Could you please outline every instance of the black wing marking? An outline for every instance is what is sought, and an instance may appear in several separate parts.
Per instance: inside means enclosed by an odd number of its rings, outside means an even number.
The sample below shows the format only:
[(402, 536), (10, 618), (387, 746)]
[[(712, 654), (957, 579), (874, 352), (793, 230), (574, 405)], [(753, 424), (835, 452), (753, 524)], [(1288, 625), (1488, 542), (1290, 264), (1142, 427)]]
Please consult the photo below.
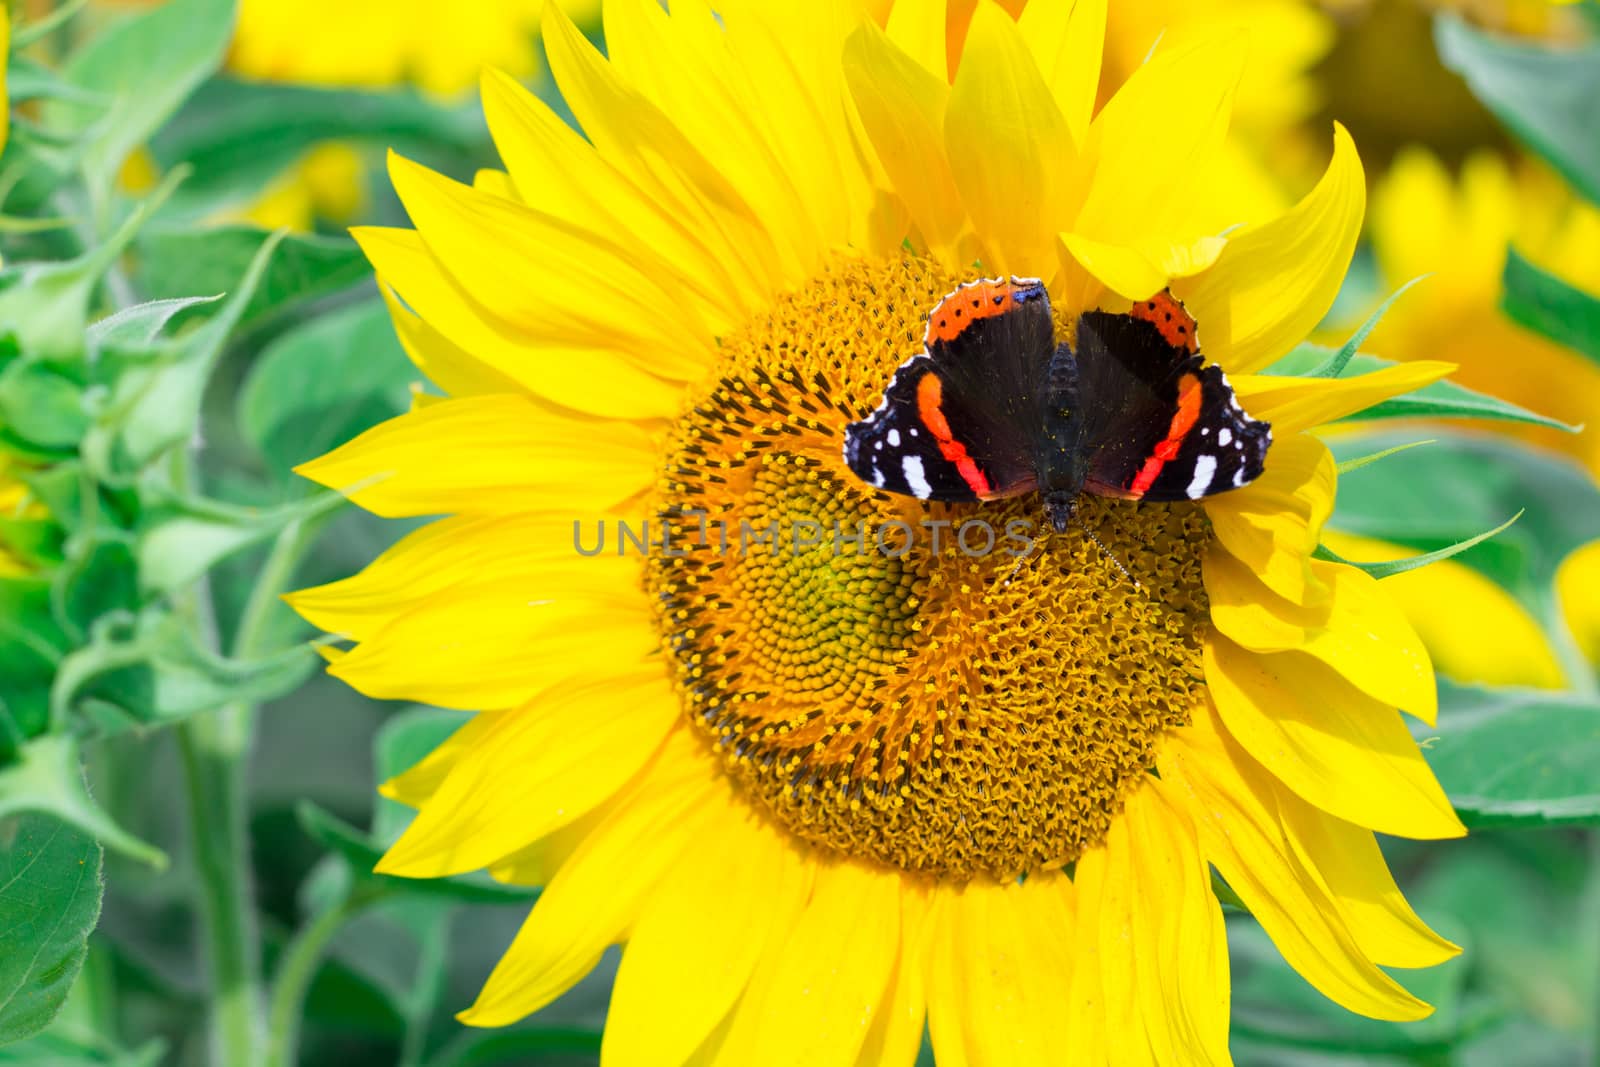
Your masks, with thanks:
[(845, 434), (844, 457), (849, 468), (865, 482), (879, 489), (926, 499), (954, 502), (978, 500), (978, 494), (962, 475), (958, 465), (945, 457), (936, 438), (920, 418), (917, 401), (918, 387), (925, 375), (940, 375), (933, 362), (925, 353), (914, 357), (898, 369), (878, 409), (869, 418), (850, 424)]
[(1239, 405), (1223, 371), (1216, 364), (1199, 371), (1201, 398), (1198, 419), (1182, 438), (1175, 457), (1161, 464), (1155, 478), (1140, 499), (1155, 501), (1195, 500), (1244, 486), (1261, 475), (1272, 438), (1270, 424), (1249, 417)]

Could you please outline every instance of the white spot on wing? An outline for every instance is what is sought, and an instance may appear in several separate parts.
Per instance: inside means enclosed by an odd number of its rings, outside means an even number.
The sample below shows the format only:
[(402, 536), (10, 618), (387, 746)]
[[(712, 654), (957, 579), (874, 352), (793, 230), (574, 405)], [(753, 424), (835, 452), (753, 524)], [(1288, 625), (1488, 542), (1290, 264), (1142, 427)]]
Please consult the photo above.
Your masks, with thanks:
[(892, 428), (888, 431), (887, 438), (888, 442), (891, 447), (898, 447), (901, 442), (901, 436), (898, 429)]
[(926, 479), (923, 462), (919, 456), (905, 456), (902, 462), (902, 472), (905, 480), (913, 495), (921, 499), (928, 499), (931, 495), (931, 487)]
[(1217, 468), (1217, 461), (1215, 457), (1208, 455), (1199, 455), (1196, 460), (1195, 474), (1186, 490), (1187, 497), (1191, 499), (1198, 499), (1205, 495), (1211, 484)]
[(1247, 482), (1247, 473), (1245, 468), (1241, 466), (1234, 476), (1232, 481), (1234, 487), (1241, 487)]
[(1225, 446), (1231, 443), (1232, 439), (1232, 433), (1229, 428), (1225, 427), (1219, 431), (1217, 440), (1219, 445)]

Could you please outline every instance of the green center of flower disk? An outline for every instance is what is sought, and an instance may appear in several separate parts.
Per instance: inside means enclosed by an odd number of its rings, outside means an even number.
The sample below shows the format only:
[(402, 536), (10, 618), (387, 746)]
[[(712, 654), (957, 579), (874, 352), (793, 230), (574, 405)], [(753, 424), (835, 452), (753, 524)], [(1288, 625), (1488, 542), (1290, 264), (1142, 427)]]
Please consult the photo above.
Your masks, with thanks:
[(1141, 580), (1136, 589), (1079, 529), (1048, 534), (1036, 496), (983, 504), (938, 505), (876, 491), (851, 474), (840, 458), (844, 427), (875, 409), (896, 367), (921, 349), (927, 310), (965, 279), (919, 259), (877, 261), (839, 258), (801, 290), (779, 300), (769, 317), (724, 340), (715, 375), (674, 427), (654, 503), (656, 520), (671, 527), (671, 549), (652, 553), (645, 573), (685, 711), (747, 798), (798, 837), (825, 849), (905, 870), (959, 879), (985, 874), (1000, 878), (1059, 867), (1100, 841), (1128, 791), (1151, 769), (1162, 731), (1185, 723), (1202, 690), (1201, 637), (1209, 614), (1199, 559), (1210, 532), (1199, 507), (1084, 499), (1077, 515)]

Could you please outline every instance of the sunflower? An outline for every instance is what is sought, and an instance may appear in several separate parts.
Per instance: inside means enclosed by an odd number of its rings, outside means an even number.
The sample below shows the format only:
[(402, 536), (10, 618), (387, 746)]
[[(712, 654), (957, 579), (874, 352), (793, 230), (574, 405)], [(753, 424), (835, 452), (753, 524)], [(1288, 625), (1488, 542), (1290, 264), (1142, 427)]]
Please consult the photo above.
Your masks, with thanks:
[[(1364, 347), (1393, 359), (1420, 352), (1459, 363), (1458, 379), (1464, 384), (1575, 425), (1591, 423), (1600, 407), (1600, 366), (1510, 321), (1499, 309), (1508, 247), (1578, 289), (1600, 297), (1600, 210), (1583, 201), (1552, 175), (1528, 166), (1515, 169), (1493, 153), (1474, 154), (1455, 179), (1431, 153), (1415, 148), (1403, 152), (1376, 187), (1369, 229), (1382, 286), (1390, 291), (1421, 275), (1429, 276), (1391, 308)], [(1600, 477), (1600, 435), (1521, 426), (1508, 431), (1542, 446), (1571, 454)]]
[[(530, 77), (540, 70), (535, 38), (545, 0), (480, 0), (467, 4), (441, 4), (427, 0), (348, 0), (332, 5), (314, 0), (242, 0), (229, 67), (244, 77), (346, 87), (377, 88), (409, 83), (437, 95), (454, 95), (472, 86), (485, 66), (495, 66), (517, 77)], [(565, 5), (580, 17), (599, 8), (593, 1)], [(307, 34), (306, 26), (315, 25), (316, 33)]]
[[(604, 1063), (912, 1063), (927, 1025), (941, 1063), (1228, 1063), (1229, 965), (1213, 866), (1312, 985), (1354, 1012), (1407, 1021), (1430, 1011), (1378, 966), (1430, 966), (1456, 953), (1403, 902), (1372, 833), (1443, 839), (1463, 831), (1396, 709), (1433, 721), (1434, 675), (1420, 640), (1376, 580), (1311, 556), (1335, 495), (1336, 465), (1309, 429), (1441, 376), (1448, 364), (1412, 364), (1338, 381), (1257, 375), (1326, 313), (1350, 259), (1365, 207), (1361, 164), (1339, 128), (1328, 172), (1294, 208), (1220, 233), (1188, 192), (1217, 160), (1243, 58), (1231, 35), (1158, 52), (1095, 114), (1105, 5), (1032, 3), (1017, 23), (991, 2), (978, 5), (950, 80), (943, 4), (898, 4), (885, 30), (845, 2), (799, 5), (621, 0), (605, 8), (606, 57), (554, 8), (543, 21), (551, 68), (582, 133), (502, 74), (484, 78), (484, 110), (507, 169), (465, 187), (397, 157), (390, 174), (416, 228), (359, 230), (411, 356), (442, 393), (299, 470), (382, 516), (448, 516), (404, 538), (359, 575), (290, 597), (308, 620), (354, 643), (329, 669), (364, 693), (477, 711), (446, 743), (383, 790), (419, 810), (379, 870), (420, 879), (479, 869), (544, 891), (463, 1021), (505, 1025), (547, 1005), (624, 942), (603, 1048)], [(1259, 481), (1196, 506), (1084, 499), (1076, 530), (1046, 536), (1031, 556), (833, 545), (893, 523), (1036, 520), (1037, 500), (943, 506), (878, 493), (851, 475), (840, 455), (844, 426), (873, 409), (898, 363), (918, 351), (930, 307), (976, 272), (1045, 278), (1063, 335), (1084, 308), (1123, 309), (1169, 285), (1198, 318), (1204, 348), (1276, 437)], [(1128, 581), (1083, 534), (1092, 531), (1139, 581)], [(789, 540), (803, 516), (822, 544)], [(725, 546), (748, 528), (767, 543)]]

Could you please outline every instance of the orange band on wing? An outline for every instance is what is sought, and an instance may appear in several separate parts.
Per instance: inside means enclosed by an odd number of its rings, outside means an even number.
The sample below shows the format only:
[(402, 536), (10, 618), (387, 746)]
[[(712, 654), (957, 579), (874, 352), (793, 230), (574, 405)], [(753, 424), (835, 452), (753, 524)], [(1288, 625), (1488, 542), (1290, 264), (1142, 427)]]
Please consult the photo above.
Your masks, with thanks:
[(1142, 496), (1154, 483), (1166, 463), (1177, 456), (1184, 440), (1197, 422), (1200, 413), (1202, 397), (1201, 380), (1198, 375), (1190, 373), (1181, 378), (1178, 407), (1171, 421), (1167, 435), (1156, 447), (1128, 489), (1134, 497)]
[(976, 495), (983, 497), (991, 492), (990, 484), (962, 443), (955, 440), (942, 410), (942, 383), (935, 373), (926, 373), (917, 385), (917, 404), (919, 418), (935, 439), (944, 458), (956, 465), (959, 474)]
[(1166, 342), (1174, 347), (1181, 348), (1192, 354), (1198, 351), (1197, 327), (1195, 321), (1182, 304), (1167, 291), (1164, 290), (1145, 301), (1135, 304), (1128, 313), (1132, 316), (1154, 324)]
[(1020, 287), (1010, 282), (997, 280), (975, 282), (961, 287), (943, 299), (931, 312), (924, 343), (953, 340), (973, 321), (1001, 315), (1012, 310), (1015, 304), (1014, 294)]

